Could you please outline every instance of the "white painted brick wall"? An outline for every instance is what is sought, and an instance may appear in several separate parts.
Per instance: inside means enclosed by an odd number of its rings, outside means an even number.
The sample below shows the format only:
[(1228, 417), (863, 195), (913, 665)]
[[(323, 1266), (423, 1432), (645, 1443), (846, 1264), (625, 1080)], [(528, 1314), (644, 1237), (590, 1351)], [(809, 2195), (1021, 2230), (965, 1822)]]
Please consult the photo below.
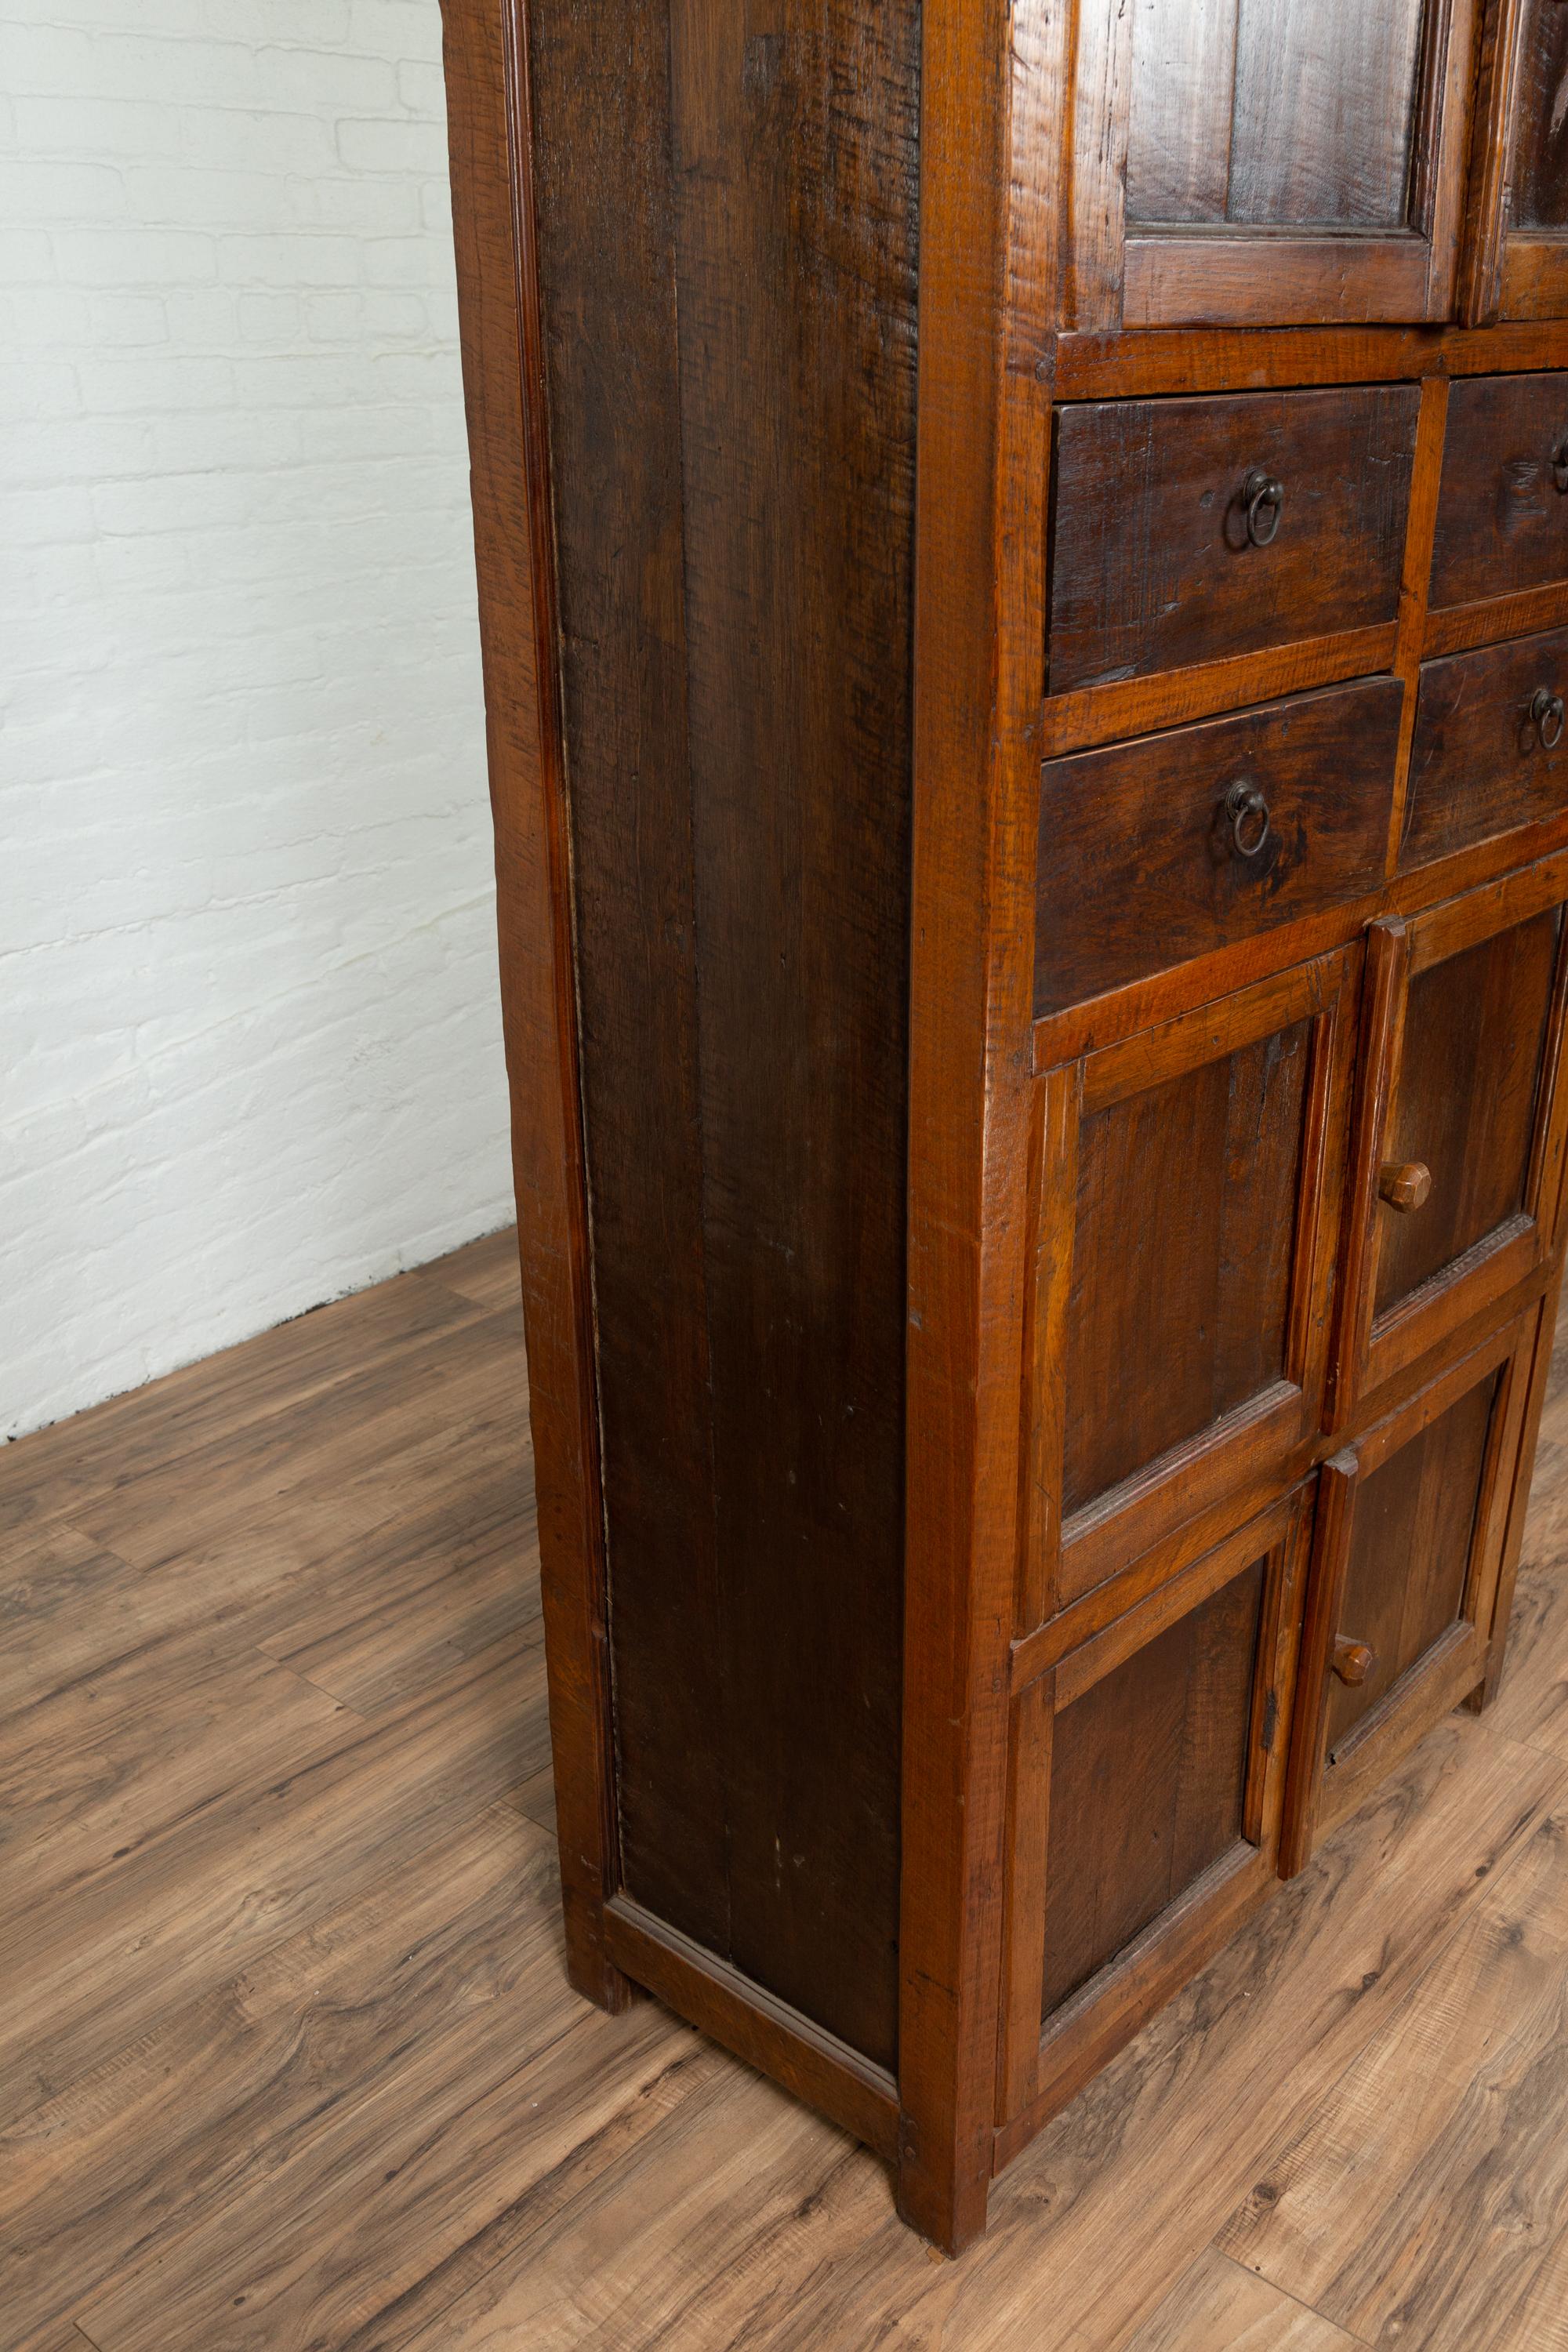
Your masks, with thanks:
[(0, 1434), (17, 1434), (491, 1229), (510, 1214), (489, 840), (436, 0), (0, 0)]

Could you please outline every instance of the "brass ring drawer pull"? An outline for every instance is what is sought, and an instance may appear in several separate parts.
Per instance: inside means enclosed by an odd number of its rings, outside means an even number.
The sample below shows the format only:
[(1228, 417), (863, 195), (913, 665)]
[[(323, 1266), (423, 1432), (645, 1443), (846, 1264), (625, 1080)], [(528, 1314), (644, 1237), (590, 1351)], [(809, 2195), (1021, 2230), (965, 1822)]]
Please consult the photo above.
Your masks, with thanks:
[(1379, 1194), (1383, 1201), (1397, 1212), (1407, 1213), (1423, 1206), (1431, 1194), (1432, 1180), (1429, 1169), (1420, 1162), (1406, 1163), (1388, 1162), (1381, 1168), (1379, 1181)]
[(1260, 857), (1270, 837), (1271, 814), (1264, 793), (1249, 779), (1242, 778), (1232, 783), (1226, 794), (1223, 806), (1230, 824), (1233, 845), (1238, 856), (1249, 861)]
[(1531, 706), (1530, 716), (1542, 748), (1550, 751), (1555, 748), (1562, 739), (1564, 728), (1565, 710), (1563, 698), (1542, 687), (1535, 693)]
[(1255, 468), (1246, 477), (1241, 494), (1246, 509), (1247, 537), (1253, 546), (1262, 548), (1271, 543), (1279, 530), (1282, 514), (1284, 490), (1281, 482), (1262, 468)]

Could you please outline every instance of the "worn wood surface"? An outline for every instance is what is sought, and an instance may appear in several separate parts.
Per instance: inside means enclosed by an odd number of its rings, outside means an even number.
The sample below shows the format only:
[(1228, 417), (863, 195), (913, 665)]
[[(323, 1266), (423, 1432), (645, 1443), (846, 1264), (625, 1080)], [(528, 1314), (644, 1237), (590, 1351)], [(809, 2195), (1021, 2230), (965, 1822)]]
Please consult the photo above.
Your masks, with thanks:
[(1568, 805), (1568, 740), (1554, 740), (1550, 719), (1543, 734), (1531, 709), (1537, 693), (1560, 696), (1568, 690), (1568, 631), (1560, 629), (1430, 661), (1422, 670), (1399, 863), (1407, 871), (1492, 836), (1558, 814)]
[[(1034, 1009), (1040, 1018), (1279, 924), (1298, 920), (1376, 887), (1384, 871), (1402, 711), (1401, 686), (1389, 678), (1272, 703), (1260, 709), (1046, 763), (1041, 781)], [(1263, 799), (1237, 813), (1227, 795), (1251, 786)]]
[(534, 0), (525, 17), (534, 96), (531, 159), (552, 452), (586, 1157), (590, 1189), (621, 1878), (632, 1899), (886, 2067), (897, 2037), (910, 734), (918, 15), (909, 0), (871, 16), (842, 0), (792, 0), (764, 29), (717, 0)]
[(1345, 11), (1320, 0), (1136, 0), (1129, 131), (1127, 215), (1136, 224), (1237, 224), (1368, 229), (1400, 226), (1405, 218), (1410, 147), (1420, 70), (1421, 0), (1401, 0), (1377, 10)]
[[(1058, 412), (1052, 527), (1049, 688), (1055, 693), (1394, 619), (1419, 400), (1416, 389), (1402, 385), (1193, 400), (1075, 404)], [(1256, 470), (1278, 480), (1283, 493), (1273, 537), (1261, 546), (1249, 538), (1244, 485)]]
[[(0, 1769), (33, 1799), (0, 1867), (18, 1874), (0, 1955), (5, 2058), (0, 2144), (0, 2299), (7, 2352), (787, 2352), (887, 2340), (1022, 2352), (1329, 2352), (1396, 2338), (1405, 2352), (1542, 2352), (1560, 2320), (1568, 2267), (1559, 2091), (1568, 2030), (1568, 1350), (1547, 1403), (1519, 1583), (1513, 1654), (1492, 1712), (1446, 1719), (1374, 1800), (1051, 2126), (995, 2188), (990, 2237), (958, 2264), (937, 2264), (900, 2223), (878, 2159), (644, 2000), (607, 2019), (566, 1985), (552, 1838), (527, 1816), (547, 1754), (514, 1238), (508, 1234), (20, 1444), (0, 1456), (0, 1609), (6, 1629)], [(374, 1629), (379, 1665), (347, 1704), (310, 1677)]]

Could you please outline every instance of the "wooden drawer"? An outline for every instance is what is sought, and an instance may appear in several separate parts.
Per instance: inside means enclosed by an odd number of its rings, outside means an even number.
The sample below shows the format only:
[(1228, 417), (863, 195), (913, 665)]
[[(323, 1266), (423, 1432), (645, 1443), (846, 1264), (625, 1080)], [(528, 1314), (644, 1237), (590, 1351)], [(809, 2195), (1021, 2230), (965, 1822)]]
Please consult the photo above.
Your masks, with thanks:
[(1399, 867), (1405, 872), (1500, 833), (1560, 815), (1568, 805), (1568, 730), (1552, 698), (1568, 696), (1568, 628), (1452, 656), (1428, 664), (1422, 669)]
[[(1335, 688), (1044, 765), (1038, 854), (1036, 1013), (1043, 1016), (1265, 929), (1377, 888), (1384, 877), (1403, 688), (1384, 679)], [(1238, 814), (1231, 794), (1249, 786), (1261, 794), (1268, 816), (1251, 804)]]
[[(1070, 404), (1058, 412), (1049, 608), (1048, 691), (1053, 694), (1392, 621), (1397, 613), (1406, 509), (1419, 397), (1415, 386), (1397, 386)], [(1249, 530), (1247, 489), (1254, 477), (1279, 484), (1280, 504), (1260, 503)]]
[(1528, 1309), (1323, 1466), (1321, 1481), (1283, 1864), (1288, 1874), (1306, 1861), (1315, 1839), (1356, 1805), (1407, 1747), (1484, 1678), (1541, 1307)]
[(1429, 599), (1436, 609), (1505, 595), (1568, 579), (1568, 373), (1541, 373), (1461, 380), (1451, 386)]

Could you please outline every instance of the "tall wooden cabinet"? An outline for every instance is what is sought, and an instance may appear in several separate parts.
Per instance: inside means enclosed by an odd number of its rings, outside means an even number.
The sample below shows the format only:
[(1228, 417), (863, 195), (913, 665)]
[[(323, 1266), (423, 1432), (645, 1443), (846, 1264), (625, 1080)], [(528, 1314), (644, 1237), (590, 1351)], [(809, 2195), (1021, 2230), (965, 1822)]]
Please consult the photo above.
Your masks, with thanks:
[(1500, 1675), (1562, 1261), (1568, 1099), (1568, 5), (1528, 0), (445, 0), (452, 152), (568, 1963), (581, 1990), (613, 2010), (647, 1987), (882, 2152), (910, 2221), (952, 2251), (983, 2228), (991, 2178), (1447, 1708), (1485, 1704)]

